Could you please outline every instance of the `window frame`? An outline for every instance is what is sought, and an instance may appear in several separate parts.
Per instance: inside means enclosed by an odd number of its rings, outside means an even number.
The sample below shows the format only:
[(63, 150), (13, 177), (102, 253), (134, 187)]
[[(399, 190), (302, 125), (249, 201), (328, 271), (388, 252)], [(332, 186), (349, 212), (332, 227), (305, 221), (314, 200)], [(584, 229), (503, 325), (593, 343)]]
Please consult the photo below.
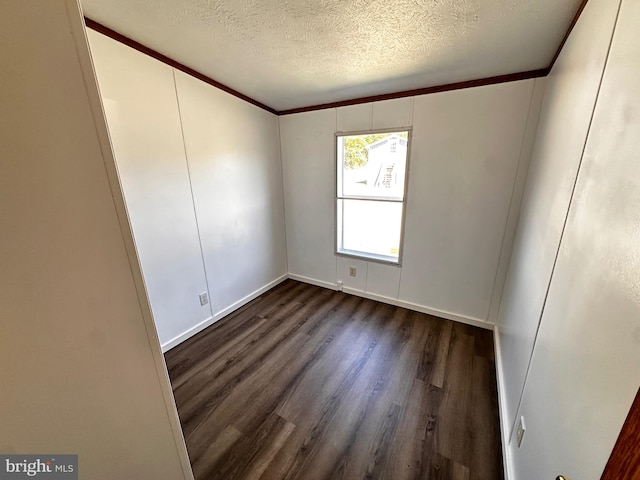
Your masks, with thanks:
[[(334, 153), (333, 157), (334, 175), (334, 254), (341, 257), (350, 258), (401, 267), (404, 250), (404, 238), (408, 197), (408, 190), (413, 128), (409, 126), (400, 127), (352, 131), (337, 131), (334, 135)], [(403, 194), (402, 200), (392, 199), (381, 197), (366, 197), (351, 195), (338, 196), (338, 183), (339, 179), (338, 162), (338, 149), (339, 137), (391, 133), (402, 133), (407, 132), (407, 147)], [(402, 209), (398, 255), (397, 259), (377, 254), (351, 250), (339, 249), (338, 231), (343, 232), (344, 228), (338, 225), (340, 216), (339, 211), (339, 200), (372, 201), (390, 203), (402, 203)]]

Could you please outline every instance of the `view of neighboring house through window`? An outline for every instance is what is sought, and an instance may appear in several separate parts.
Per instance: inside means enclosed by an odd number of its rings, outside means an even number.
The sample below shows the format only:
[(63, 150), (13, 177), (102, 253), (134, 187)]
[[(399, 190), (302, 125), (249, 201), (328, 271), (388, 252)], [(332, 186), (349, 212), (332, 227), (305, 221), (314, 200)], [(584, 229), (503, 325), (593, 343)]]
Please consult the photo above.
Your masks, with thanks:
[(337, 210), (336, 247), (337, 253), (393, 263), (400, 263), (401, 248), (406, 189), (406, 184), (410, 131), (406, 130), (336, 135), (337, 180), (336, 199)]

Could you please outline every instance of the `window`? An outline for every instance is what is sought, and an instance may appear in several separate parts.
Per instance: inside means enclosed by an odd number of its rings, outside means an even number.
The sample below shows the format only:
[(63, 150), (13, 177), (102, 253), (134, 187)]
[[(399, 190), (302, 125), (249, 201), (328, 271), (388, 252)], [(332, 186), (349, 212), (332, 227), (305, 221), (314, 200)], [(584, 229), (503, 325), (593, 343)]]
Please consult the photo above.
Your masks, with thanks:
[(347, 134), (340, 133), (336, 135), (336, 158), (337, 164), (336, 187), (336, 253), (396, 264), (400, 264), (401, 257), (410, 135), (410, 130), (397, 130)]

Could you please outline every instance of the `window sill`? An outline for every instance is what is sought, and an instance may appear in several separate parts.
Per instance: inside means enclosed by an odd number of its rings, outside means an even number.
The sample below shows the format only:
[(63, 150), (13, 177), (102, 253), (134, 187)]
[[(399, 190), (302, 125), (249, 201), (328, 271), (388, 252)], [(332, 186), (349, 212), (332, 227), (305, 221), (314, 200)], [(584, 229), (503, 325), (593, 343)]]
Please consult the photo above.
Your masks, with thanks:
[(402, 267), (401, 263), (400, 258), (393, 257), (362, 252), (349, 250), (340, 250), (335, 252), (336, 256), (351, 258), (378, 263), (389, 265), (397, 267)]

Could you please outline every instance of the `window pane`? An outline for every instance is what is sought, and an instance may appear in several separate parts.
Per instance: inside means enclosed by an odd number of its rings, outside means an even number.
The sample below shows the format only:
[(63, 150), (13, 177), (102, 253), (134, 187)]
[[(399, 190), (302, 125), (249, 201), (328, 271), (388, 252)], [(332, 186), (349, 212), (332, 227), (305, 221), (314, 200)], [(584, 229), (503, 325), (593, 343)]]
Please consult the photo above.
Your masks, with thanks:
[(338, 182), (338, 196), (353, 196), (396, 199), (401, 201), (404, 196), (404, 187), (408, 141), (408, 131), (403, 131), (386, 133), (376, 133), (357, 135), (339, 136), (337, 140)]
[(341, 253), (360, 252), (385, 257), (389, 260), (397, 261), (399, 254), (403, 203), (394, 202), (356, 200), (338, 200), (338, 223), (340, 232), (338, 246)]

